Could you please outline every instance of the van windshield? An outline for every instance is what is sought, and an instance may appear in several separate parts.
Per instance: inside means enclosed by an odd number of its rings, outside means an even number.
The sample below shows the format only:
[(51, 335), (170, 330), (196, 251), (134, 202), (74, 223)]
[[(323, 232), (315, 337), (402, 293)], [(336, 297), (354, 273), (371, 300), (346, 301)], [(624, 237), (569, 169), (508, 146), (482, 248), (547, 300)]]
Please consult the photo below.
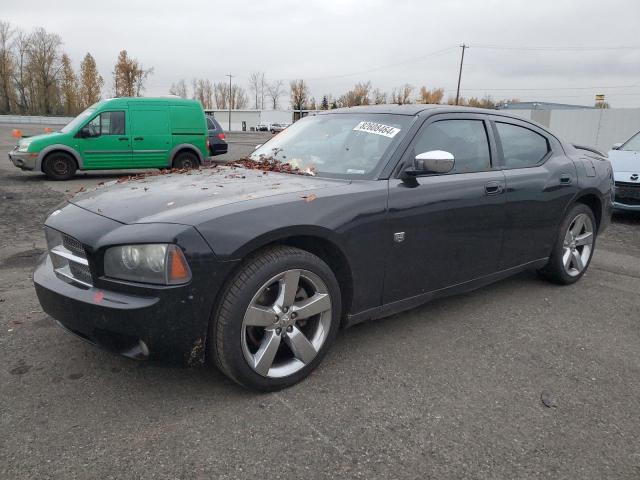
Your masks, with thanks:
[(69, 133), (75, 130), (81, 125), (95, 112), (95, 108), (88, 108), (77, 116), (60, 130), (63, 133)]

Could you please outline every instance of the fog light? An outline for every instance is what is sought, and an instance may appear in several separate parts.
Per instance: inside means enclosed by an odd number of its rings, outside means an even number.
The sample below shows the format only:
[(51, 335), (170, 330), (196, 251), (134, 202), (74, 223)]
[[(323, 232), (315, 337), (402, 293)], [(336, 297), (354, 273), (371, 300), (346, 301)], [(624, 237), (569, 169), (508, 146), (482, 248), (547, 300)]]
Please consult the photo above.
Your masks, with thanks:
[(148, 347), (144, 341), (140, 339), (139, 341), (139, 345), (141, 352), (144, 357), (148, 357), (149, 355), (149, 351)]

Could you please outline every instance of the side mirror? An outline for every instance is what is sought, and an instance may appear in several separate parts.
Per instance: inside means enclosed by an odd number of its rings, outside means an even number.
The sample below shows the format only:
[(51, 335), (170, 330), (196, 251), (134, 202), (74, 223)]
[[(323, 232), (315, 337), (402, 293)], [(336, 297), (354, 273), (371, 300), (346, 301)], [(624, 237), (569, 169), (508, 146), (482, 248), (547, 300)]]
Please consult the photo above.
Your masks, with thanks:
[(613, 150), (617, 150), (624, 144), (622, 143), (615, 143), (616, 144), (613, 144), (612, 148)]
[(417, 176), (429, 174), (442, 174), (450, 172), (454, 168), (455, 160), (454, 156), (450, 152), (439, 150), (433, 150), (418, 154), (415, 158), (413, 163), (413, 167), (405, 170), (405, 173), (411, 176)]
[(79, 135), (82, 138), (88, 138), (93, 136), (91, 131), (89, 127), (84, 127), (80, 130)]

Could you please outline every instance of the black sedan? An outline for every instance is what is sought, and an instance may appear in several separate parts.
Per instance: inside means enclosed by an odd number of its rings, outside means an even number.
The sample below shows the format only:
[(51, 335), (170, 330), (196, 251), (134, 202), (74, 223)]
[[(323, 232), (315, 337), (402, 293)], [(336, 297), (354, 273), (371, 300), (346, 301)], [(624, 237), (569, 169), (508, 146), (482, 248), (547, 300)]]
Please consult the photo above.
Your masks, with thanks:
[(232, 166), (147, 178), (103, 186), (77, 196), (45, 220), (49, 251), (34, 271), (35, 290), (44, 309), (65, 328), (93, 344), (139, 359), (176, 357), (192, 365), (209, 360), (239, 384), (262, 391), (287, 387), (306, 377), (323, 359), (341, 327), (399, 312), (438, 297), (468, 291), (528, 269), (536, 269), (549, 280), (566, 285), (578, 281), (589, 266), (598, 234), (609, 224), (612, 206), (612, 168), (606, 158), (575, 148), (540, 126), (496, 111), (442, 106), (367, 107), (336, 110), (302, 119), (257, 149), (243, 165), (274, 166), (299, 175)]

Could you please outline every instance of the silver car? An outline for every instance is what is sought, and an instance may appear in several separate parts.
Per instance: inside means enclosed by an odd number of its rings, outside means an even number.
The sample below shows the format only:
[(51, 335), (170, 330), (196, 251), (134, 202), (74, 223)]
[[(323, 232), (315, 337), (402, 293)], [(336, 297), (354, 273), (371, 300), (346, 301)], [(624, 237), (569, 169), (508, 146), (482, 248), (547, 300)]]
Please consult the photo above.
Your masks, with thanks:
[(615, 184), (615, 194), (614, 209), (640, 212), (640, 131), (625, 142), (613, 145), (613, 149), (608, 153), (609, 159), (613, 167)]

